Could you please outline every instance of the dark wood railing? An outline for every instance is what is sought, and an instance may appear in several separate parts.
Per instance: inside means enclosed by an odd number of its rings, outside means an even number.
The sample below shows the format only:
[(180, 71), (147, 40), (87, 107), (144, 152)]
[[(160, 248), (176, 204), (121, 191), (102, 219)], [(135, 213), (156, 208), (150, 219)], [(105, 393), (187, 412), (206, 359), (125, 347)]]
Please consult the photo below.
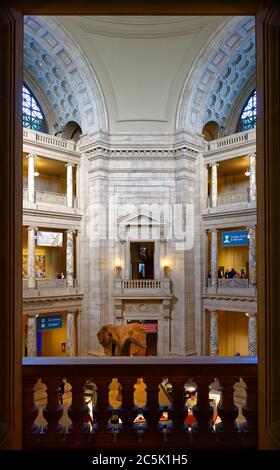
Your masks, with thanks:
[[(257, 448), (257, 362), (256, 358), (240, 357), (215, 357), (169, 358), (150, 357), (112, 358), (47, 358), (23, 358), (23, 384), (24, 396), (23, 411), (24, 449), (31, 449), (124, 450), (201, 449), (250, 449)], [(159, 385), (164, 377), (168, 377), (168, 381), (172, 386), (172, 399), (167, 406), (159, 407)], [(111, 381), (121, 384), (121, 397), (117, 408), (109, 397), (109, 388)], [(134, 385), (140, 377), (146, 385), (146, 405), (139, 405), (142, 399), (134, 395)], [(209, 399), (209, 386), (214, 383), (214, 389), (220, 389), (221, 398), (216, 407)], [(93, 419), (89, 418), (89, 408), (86, 403), (85, 395), (93, 393)], [(144, 415), (145, 423), (133, 422), (139, 413)], [(168, 414), (168, 420), (161, 425), (160, 418), (165, 410)], [(189, 392), (186, 384), (195, 384), (195, 391)], [(242, 398), (238, 402), (238, 391), (240, 387)], [(189, 397), (191, 405), (186, 406)]]

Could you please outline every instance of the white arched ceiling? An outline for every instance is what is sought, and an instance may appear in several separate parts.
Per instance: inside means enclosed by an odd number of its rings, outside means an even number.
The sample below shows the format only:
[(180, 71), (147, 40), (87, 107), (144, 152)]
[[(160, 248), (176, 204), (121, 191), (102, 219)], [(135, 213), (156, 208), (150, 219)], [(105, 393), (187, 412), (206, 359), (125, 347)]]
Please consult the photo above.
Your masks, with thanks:
[(60, 24), (71, 36), (74, 41), (78, 44), (91, 67), (95, 70), (104, 94), (108, 111), (111, 133), (160, 132), (174, 133), (176, 111), (179, 98), (186, 76), (207, 40), (225, 23), (228, 17), (142, 16), (99, 16), (85, 17), (63, 16), (56, 19)]
[(187, 77), (180, 97), (176, 121), (176, 129), (186, 129), (200, 134), (204, 124), (208, 121), (214, 120), (220, 124), (224, 125), (241, 90), (252, 77), (255, 71), (255, 21), (254, 17), (236, 17), (230, 19), (217, 30), (215, 34), (210, 37)]
[(51, 17), (26, 16), (24, 23), (25, 38), (24, 67), (28, 75), (32, 75), (32, 80), (38, 83), (53, 111), (53, 116), (60, 131), (68, 121), (74, 120), (79, 123), (84, 133), (93, 132), (100, 129), (108, 130), (108, 121), (106, 108), (101, 89), (92, 69), (86, 61), (78, 46), (58, 23)]

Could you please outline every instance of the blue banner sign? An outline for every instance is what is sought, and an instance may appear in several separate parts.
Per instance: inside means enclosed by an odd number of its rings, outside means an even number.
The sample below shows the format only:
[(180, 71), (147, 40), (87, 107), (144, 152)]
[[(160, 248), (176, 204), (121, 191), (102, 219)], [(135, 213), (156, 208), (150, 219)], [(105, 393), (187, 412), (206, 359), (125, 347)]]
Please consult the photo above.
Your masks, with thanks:
[(51, 316), (43, 316), (37, 317), (37, 332), (41, 332), (47, 330), (57, 328), (62, 328), (62, 315), (53, 315)]
[(248, 245), (248, 231), (246, 230), (241, 230), (237, 231), (230, 231), (222, 232), (222, 245), (223, 247), (232, 246), (244, 246)]

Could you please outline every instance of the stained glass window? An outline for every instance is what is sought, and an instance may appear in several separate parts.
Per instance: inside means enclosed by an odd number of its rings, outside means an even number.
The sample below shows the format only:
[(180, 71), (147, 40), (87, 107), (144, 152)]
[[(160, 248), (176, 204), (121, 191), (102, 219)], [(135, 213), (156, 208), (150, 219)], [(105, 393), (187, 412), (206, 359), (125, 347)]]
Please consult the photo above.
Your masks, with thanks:
[(23, 84), (22, 91), (22, 103), (23, 123), (23, 127), (31, 129), (38, 131), (43, 131), (44, 125), (44, 117), (39, 105), (37, 101), (28, 88)]
[(254, 90), (252, 94), (249, 97), (241, 113), (238, 124), (237, 128), (237, 132), (245, 131), (251, 129), (256, 128), (256, 91)]

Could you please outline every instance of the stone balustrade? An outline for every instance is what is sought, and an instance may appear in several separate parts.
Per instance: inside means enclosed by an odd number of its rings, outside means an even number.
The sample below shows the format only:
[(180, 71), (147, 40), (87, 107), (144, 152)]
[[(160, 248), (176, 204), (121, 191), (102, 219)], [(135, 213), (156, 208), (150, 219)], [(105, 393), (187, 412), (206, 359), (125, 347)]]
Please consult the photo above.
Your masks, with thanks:
[(64, 139), (60, 137), (55, 136), (46, 134), (41, 132), (24, 128), (23, 131), (23, 141), (28, 141), (46, 144), (55, 148), (56, 148), (75, 151), (75, 143), (72, 141)]
[[(243, 278), (218, 278), (217, 281), (217, 287), (220, 288), (248, 288), (249, 286), (249, 279)], [(208, 279), (208, 287), (212, 287), (214, 285), (211, 283), (211, 279)]]
[(89, 450), (93, 451), (108, 450), (118, 451), (139, 449), (151, 451), (187, 450), (256, 449), (258, 440), (257, 431), (257, 358), (249, 357), (90, 357), (80, 358), (44, 357), (23, 358), (23, 449)]
[(212, 151), (216, 150), (230, 148), (228, 147), (239, 145), (244, 142), (245, 143), (256, 140), (256, 131), (257, 130), (254, 129), (250, 130), (231, 135), (211, 141), (212, 142), (207, 143), (207, 151), (211, 152)]
[(121, 283), (121, 289), (123, 292), (134, 291), (141, 292), (145, 291), (162, 292), (166, 292), (166, 291), (170, 292), (171, 287), (170, 283), (171, 284), (169, 279), (160, 279), (158, 280), (147, 279), (143, 280), (122, 280)]
[[(46, 191), (38, 190), (35, 193), (35, 203), (54, 204), (58, 206), (67, 207), (67, 195), (62, 193), (58, 193)], [(76, 197), (72, 197), (73, 201), (72, 207), (74, 208), (78, 208), (78, 198)], [(28, 190), (27, 188), (23, 188), (23, 200), (27, 202), (27, 194)]]
[[(215, 203), (216, 201), (216, 207), (233, 204), (244, 203), (250, 202), (249, 200), (249, 196), (248, 192), (243, 191), (245, 192), (234, 192), (224, 193), (216, 196)], [(213, 207), (212, 198), (211, 196), (207, 198), (207, 205), (208, 209)]]

